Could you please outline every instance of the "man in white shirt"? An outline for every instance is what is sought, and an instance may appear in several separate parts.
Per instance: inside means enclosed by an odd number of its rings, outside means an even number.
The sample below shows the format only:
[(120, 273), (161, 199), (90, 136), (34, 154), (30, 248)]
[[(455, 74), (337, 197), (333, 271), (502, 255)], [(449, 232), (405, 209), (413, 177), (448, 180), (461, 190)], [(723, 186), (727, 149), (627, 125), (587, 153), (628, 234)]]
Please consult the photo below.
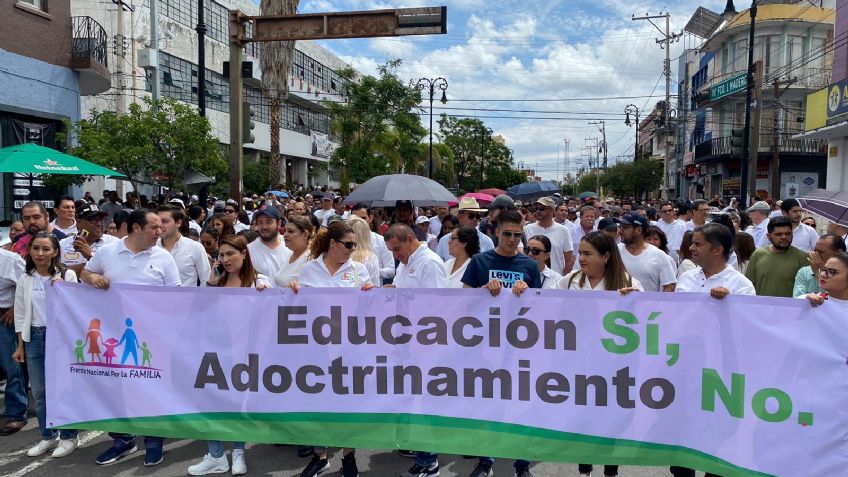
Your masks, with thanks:
[(5, 420), (0, 431), (0, 435), (7, 436), (20, 431), (27, 423), (28, 397), (24, 371), (21, 365), (11, 358), (17, 347), (18, 339), (15, 330), (13, 308), (17, 281), (24, 272), (25, 263), (20, 255), (0, 248), (0, 321), (0, 364), (6, 375), (6, 384), (4, 396), (4, 416)]
[(769, 246), (770, 242), (768, 238), (767, 228), (770, 221), (769, 216), (771, 208), (767, 202), (759, 201), (746, 210), (754, 224), (745, 231), (753, 236), (756, 248)]
[(679, 261), (678, 254), (682, 241), (683, 236), (686, 230), (686, 224), (682, 221), (677, 219), (674, 207), (670, 202), (663, 202), (660, 206), (660, 220), (656, 221), (656, 226), (665, 233), (668, 243), (669, 254), (675, 261)]
[(535, 214), (538, 221), (525, 225), (524, 234), (528, 241), (538, 235), (543, 235), (550, 239), (552, 246), (550, 258), (550, 268), (559, 274), (564, 275), (571, 271), (574, 264), (574, 247), (571, 234), (567, 227), (554, 221), (554, 211), (557, 203), (550, 197), (544, 197), (536, 200)]
[(389, 228), (385, 235), (386, 245), (396, 259), (400, 262), (393, 281), (393, 286), (397, 288), (445, 288), (447, 284), (447, 273), (440, 257), (428, 247), (426, 243), (419, 242), (410, 227), (405, 224), (396, 223)]
[[(579, 244), (584, 236), (595, 230), (597, 215), (597, 209), (591, 205), (586, 205), (580, 208), (580, 214), (579, 218), (571, 232), (573, 247), (572, 251), (579, 250)], [(579, 268), (576, 259), (573, 269)]]
[(698, 199), (693, 201), (690, 209), (691, 219), (685, 223), (685, 231), (693, 231), (696, 227), (705, 225), (709, 210), (709, 205), (704, 199)]
[(441, 230), (441, 225), (443, 220), (449, 213), (449, 208), (444, 206), (436, 208), (437, 215), (430, 219), (430, 227), (429, 232), (438, 237)]
[(60, 242), (60, 257), (63, 264), (75, 272), (79, 276), (87, 262), (98, 249), (105, 245), (118, 241), (118, 238), (104, 233), (104, 224), (107, 214), (99, 209), (96, 204), (85, 202), (76, 212), (76, 223), (78, 227), (78, 235), (64, 238)]
[(158, 214), (161, 220), (162, 232), (158, 245), (170, 253), (176, 264), (180, 275), (181, 285), (185, 287), (205, 286), (210, 277), (211, 267), (205, 250), (200, 243), (182, 236), (180, 229), (183, 223), (187, 219), (182, 209), (175, 205), (168, 204), (158, 208)]
[[(385, 242), (384, 237), (372, 231), (371, 236), (373, 250), (379, 261), (381, 279), (392, 279), (395, 275), (395, 265), (393, 255), (388, 249)], [(362, 203), (357, 203), (352, 207), (351, 214), (359, 217), (366, 221), (371, 227), (373, 219), (366, 204)], [(373, 284), (378, 287), (381, 284)]]
[[(481, 218), (481, 214), (485, 214), (489, 211), (480, 207), (476, 199), (468, 197), (461, 199), (457, 213), (457, 217), (461, 226), (466, 225), (473, 227), (477, 232), (480, 239), (480, 251), (481, 253), (495, 248), (493, 241), (488, 235), (479, 230), (479, 222)], [(445, 234), (439, 241), (437, 247), (437, 254), (445, 261), (450, 260), (449, 248), (450, 234)]]
[(276, 277), (293, 253), (285, 246), (279, 233), (281, 217), (279, 210), (272, 206), (264, 206), (254, 213), (254, 221), (259, 237), (248, 245), (252, 264), (257, 272), (268, 277)]
[[(81, 275), (82, 281), (97, 288), (106, 289), (113, 283), (120, 283), (159, 286), (180, 286), (180, 276), (174, 259), (164, 249), (155, 246), (161, 235), (161, 221), (157, 213), (143, 209), (138, 209), (131, 212), (127, 222), (129, 234), (126, 238), (104, 246), (86, 263)], [(135, 437), (127, 434), (109, 433), (114, 442), (109, 449), (96, 458), (96, 463), (100, 465), (110, 464), (136, 451)], [(164, 438), (158, 437), (144, 437), (146, 452), (144, 465), (148, 467), (162, 463)]]
[(666, 254), (654, 246), (644, 241), (644, 234), (648, 226), (648, 219), (640, 214), (630, 213), (619, 218), (621, 239), (622, 243), (618, 245), (621, 257), (627, 271), (640, 282), (645, 291), (663, 292), (673, 292), (675, 288), (676, 277), (673, 267)]
[(803, 217), (800, 205), (797, 199), (790, 198), (782, 201), (781, 206), (782, 215), (790, 220), (793, 230), (793, 235), (792, 246), (806, 252), (810, 252), (814, 249), (819, 238), (818, 232), (811, 227), (801, 222)]
[(73, 197), (66, 195), (60, 197), (55, 206), (54, 211), (56, 215), (56, 219), (49, 224), (54, 228), (68, 236), (72, 236), (78, 234), (78, 229), (75, 218), (76, 207)]
[(728, 294), (755, 295), (755, 289), (751, 281), (727, 262), (733, 245), (733, 237), (730, 231), (726, 226), (714, 222), (695, 229), (690, 249), (692, 261), (700, 267), (686, 272), (679, 277), (675, 292), (686, 292), (709, 293), (716, 298), (722, 298)]
[(319, 223), (323, 225), (326, 218), (329, 216), (335, 215), (335, 211), (332, 207), (334, 198), (332, 194), (328, 193), (322, 197), (321, 204), (322, 208), (313, 212), (313, 215), (317, 218)]

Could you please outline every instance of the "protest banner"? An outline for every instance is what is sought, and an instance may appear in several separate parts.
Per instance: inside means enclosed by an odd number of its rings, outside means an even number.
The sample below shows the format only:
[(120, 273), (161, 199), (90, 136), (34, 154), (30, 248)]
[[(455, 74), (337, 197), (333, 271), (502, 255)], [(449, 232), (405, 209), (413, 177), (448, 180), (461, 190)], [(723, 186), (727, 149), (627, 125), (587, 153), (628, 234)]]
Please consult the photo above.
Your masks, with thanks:
[(169, 437), (378, 448), (400, 448), (545, 461), (686, 466), (723, 475), (839, 475), (848, 465), (845, 442), (848, 429), (848, 329), (844, 307), (829, 302), (815, 309), (805, 300), (731, 296), (719, 301), (704, 294), (632, 293), (624, 298), (614, 293), (530, 289), (520, 298), (505, 292), (495, 299), (484, 290), (321, 289), (281, 290), (178, 288), (114, 286), (107, 292), (82, 285), (60, 283), (48, 289), (48, 425)]

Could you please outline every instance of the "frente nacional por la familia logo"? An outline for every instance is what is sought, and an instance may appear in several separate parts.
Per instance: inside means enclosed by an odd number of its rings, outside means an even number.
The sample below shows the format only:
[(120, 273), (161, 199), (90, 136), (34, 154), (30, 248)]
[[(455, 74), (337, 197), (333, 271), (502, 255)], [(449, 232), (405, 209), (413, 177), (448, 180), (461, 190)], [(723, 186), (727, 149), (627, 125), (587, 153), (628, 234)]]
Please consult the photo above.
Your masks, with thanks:
[(123, 324), (123, 330), (119, 336), (112, 333), (116, 330), (103, 330), (103, 324), (99, 318), (91, 318), (84, 338), (75, 340), (74, 355), (75, 362), (71, 364), (71, 371), (74, 373), (125, 378), (137, 378), (160, 379), (162, 370), (152, 366), (153, 355), (147, 343), (140, 340), (131, 318), (126, 318)]

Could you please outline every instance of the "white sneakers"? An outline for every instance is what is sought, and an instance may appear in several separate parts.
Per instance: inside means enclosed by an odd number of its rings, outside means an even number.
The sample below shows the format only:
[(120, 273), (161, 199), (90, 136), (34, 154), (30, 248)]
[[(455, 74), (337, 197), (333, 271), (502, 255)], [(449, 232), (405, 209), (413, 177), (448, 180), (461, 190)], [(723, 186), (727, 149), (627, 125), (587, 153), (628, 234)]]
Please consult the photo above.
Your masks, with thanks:
[(32, 447), (26, 452), (29, 457), (36, 457), (40, 456), (44, 454), (58, 445), (59, 439), (57, 438), (46, 440), (42, 440)]
[(244, 449), (233, 449), (232, 454), (232, 475), (234, 476), (243, 475), (247, 473), (247, 469), (245, 457), (245, 453)]
[(79, 445), (79, 437), (74, 437), (69, 439), (60, 439), (58, 445), (52, 454), (52, 458), (61, 458), (69, 455), (77, 449)]
[(216, 458), (207, 453), (203, 458), (203, 459), (200, 463), (190, 466), (188, 470), (189, 475), (198, 476), (220, 473), (226, 473), (229, 469), (229, 464), (226, 455)]
[(67, 456), (79, 447), (79, 441), (78, 436), (70, 439), (60, 439), (56, 438), (48, 440), (42, 440), (28, 450), (27, 455), (30, 457), (37, 457), (42, 455), (54, 448), (56, 448), (51, 455), (54, 458), (59, 458)]

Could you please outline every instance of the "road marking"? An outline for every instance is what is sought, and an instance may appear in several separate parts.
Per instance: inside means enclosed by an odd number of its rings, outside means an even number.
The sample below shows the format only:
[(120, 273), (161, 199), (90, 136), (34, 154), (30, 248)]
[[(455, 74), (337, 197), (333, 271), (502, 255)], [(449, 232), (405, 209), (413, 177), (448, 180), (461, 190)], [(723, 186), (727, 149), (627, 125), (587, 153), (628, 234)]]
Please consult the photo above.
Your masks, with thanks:
[[(15, 472), (10, 474), (5, 474), (5, 477), (23, 477), (54, 459), (48, 454), (47, 456), (40, 459), (29, 464)], [(0, 460), (0, 467), (11, 464), (21, 459), (21, 456), (25, 456), (28, 449), (23, 449), (7, 454), (7, 455), (16, 457), (9, 459), (4, 459)], [(102, 435), (103, 431), (91, 431), (81, 436), (79, 446), (80, 447)]]

